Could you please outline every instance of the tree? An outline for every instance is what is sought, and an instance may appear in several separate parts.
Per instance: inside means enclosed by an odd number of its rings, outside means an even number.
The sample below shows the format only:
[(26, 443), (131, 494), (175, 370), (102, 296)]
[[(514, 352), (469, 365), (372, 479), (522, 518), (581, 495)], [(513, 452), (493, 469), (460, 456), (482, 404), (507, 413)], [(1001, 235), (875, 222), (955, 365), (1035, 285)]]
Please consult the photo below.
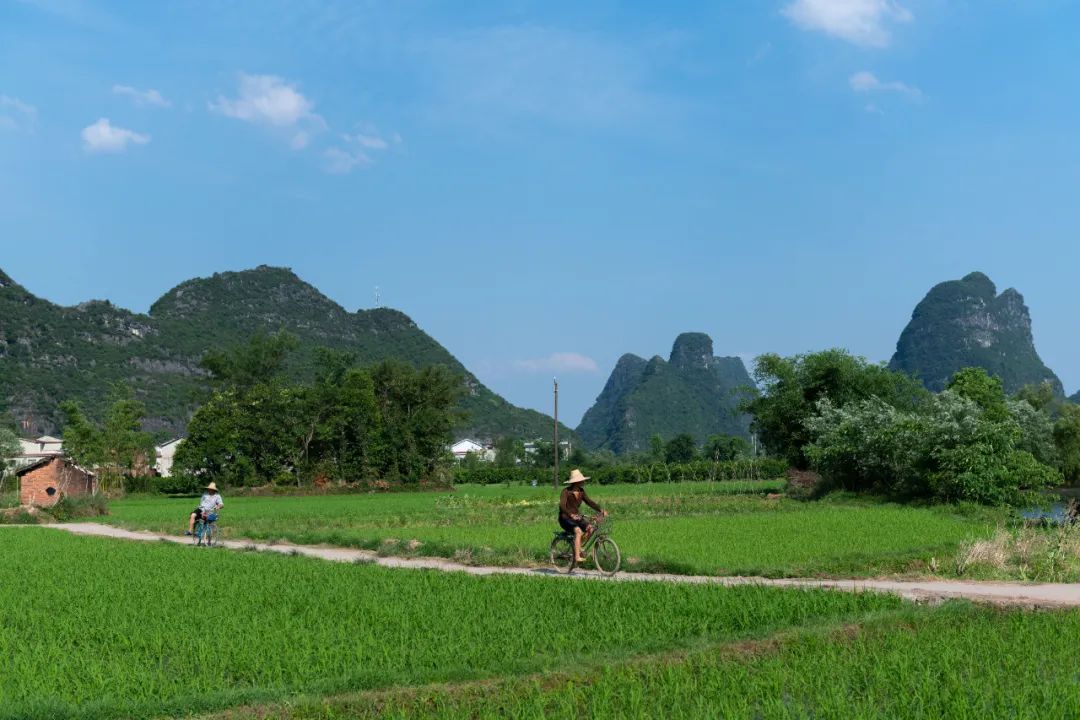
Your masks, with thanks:
[(60, 406), (64, 421), (64, 427), (62, 435), (65, 454), (76, 464), (88, 468), (96, 467), (104, 461), (104, 453), (103, 444), (100, 432), (86, 417), (79, 404), (73, 401), (64, 401)]
[(750, 455), (751, 446), (746, 440), (740, 437), (720, 434), (714, 434), (707, 439), (703, 452), (704, 459), (714, 462), (721, 462), (733, 460)]
[(1067, 481), (1074, 484), (1080, 481), (1080, 406), (1070, 403), (1063, 403), (1060, 409), (1060, 414), (1053, 427), (1053, 436), (1058, 450), (1061, 463), (1062, 471)]
[(513, 467), (517, 465), (525, 459), (525, 451), (523, 441), (512, 437), (503, 437), (495, 441), (495, 458), (494, 462), (497, 467)]
[(298, 337), (284, 331), (271, 335), (260, 333), (255, 335), (246, 344), (238, 346), (227, 351), (211, 350), (204, 355), (201, 365), (220, 386), (233, 387), (242, 392), (260, 384), (269, 383), (280, 378), (284, 371), (287, 356), (299, 347)]
[(19, 454), (21, 449), (18, 438), (15, 432), (6, 426), (0, 425), (0, 494), (2, 494), (6, 480), (13, 473), (14, 467), (14, 457)]
[(838, 407), (826, 399), (819, 402), (819, 414), (810, 420), (809, 428), (815, 440), (805, 449), (815, 468), (832, 484), (850, 490), (870, 490), (904, 498), (929, 498), (944, 501), (965, 500), (988, 504), (1017, 504), (1027, 502), (1030, 496), (1060, 481), (1060, 476), (1055, 469), (1038, 461), (1032, 453), (1020, 447), (1024, 432), (1012, 417), (1000, 419), (970, 398), (950, 390), (935, 396), (917, 410), (900, 410), (875, 397)]
[(758, 396), (742, 403), (740, 409), (753, 415), (751, 427), (769, 452), (784, 458), (797, 468), (805, 469), (810, 465), (804, 449), (812, 440), (807, 422), (816, 415), (818, 402), (827, 398), (834, 408), (875, 397), (898, 409), (914, 409), (930, 395), (917, 380), (905, 374), (889, 370), (882, 364), (873, 364), (842, 349), (832, 349), (824, 351), (785, 358), (774, 354), (762, 355), (756, 359), (754, 375), (762, 390)]
[(1037, 384), (1028, 384), (1021, 388), (1014, 397), (1019, 401), (1025, 401), (1036, 410), (1054, 414), (1062, 401), (1058, 396), (1053, 384), (1047, 381)]
[(664, 462), (666, 453), (665, 444), (662, 437), (658, 434), (654, 434), (650, 439), (649, 461), (654, 462)]
[(100, 432), (100, 448), (102, 464), (102, 475), (107, 487), (109, 481), (119, 481), (121, 490), (123, 490), (123, 478), (148, 473), (155, 458), (155, 449), (152, 436), (142, 430), (142, 422), (146, 410), (142, 403), (129, 397), (120, 396), (116, 399), (107, 411), (105, 422)]
[(988, 374), (984, 368), (968, 367), (957, 371), (948, 384), (946, 388), (974, 402), (981, 407), (989, 420), (999, 422), (1005, 420), (1009, 415), (1004, 389), (1000, 378)]
[(697, 455), (697, 447), (694, 439), (690, 434), (682, 433), (674, 437), (665, 445), (664, 452), (664, 456), (665, 462), (677, 464), (684, 463), (688, 463), (694, 460)]

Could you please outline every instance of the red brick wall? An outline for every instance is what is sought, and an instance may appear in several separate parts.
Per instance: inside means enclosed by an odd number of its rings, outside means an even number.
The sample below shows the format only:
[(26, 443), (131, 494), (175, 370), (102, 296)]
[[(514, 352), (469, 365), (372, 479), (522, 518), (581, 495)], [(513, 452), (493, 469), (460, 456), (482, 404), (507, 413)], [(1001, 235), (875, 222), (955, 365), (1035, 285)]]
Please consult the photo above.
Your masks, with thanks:
[[(20, 503), (24, 505), (34, 505), (42, 507), (50, 507), (58, 501), (62, 494), (72, 496), (91, 494), (95, 489), (95, 482), (91, 476), (62, 459), (57, 458), (27, 472), (20, 477)], [(50, 496), (48, 491), (51, 487), (54, 491)]]

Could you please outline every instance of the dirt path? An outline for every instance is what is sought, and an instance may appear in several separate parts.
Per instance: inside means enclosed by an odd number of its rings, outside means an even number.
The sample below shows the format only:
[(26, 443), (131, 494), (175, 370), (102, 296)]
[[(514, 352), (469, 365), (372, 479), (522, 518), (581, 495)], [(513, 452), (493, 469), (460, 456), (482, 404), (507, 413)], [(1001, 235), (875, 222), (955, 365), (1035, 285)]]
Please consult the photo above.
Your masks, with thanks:
[[(892, 593), (911, 600), (932, 601), (955, 598), (1002, 605), (1033, 607), (1080, 607), (1080, 584), (1030, 584), (949, 580), (912, 581), (867, 579), (837, 580), (797, 579), (772, 579), (756, 577), (725, 577), (635, 573), (621, 573), (609, 579), (594, 571), (578, 570), (570, 575), (559, 574), (552, 569), (464, 565), (440, 558), (414, 558), (382, 557), (372, 551), (347, 548), (256, 543), (246, 541), (226, 540), (221, 542), (221, 547), (300, 555), (338, 562), (368, 562), (389, 568), (426, 569), (464, 573), (480, 576), (501, 574), (633, 582), (672, 582), (696, 584), (740, 585), (751, 584), (781, 587), (819, 587), (850, 591), (872, 591)], [(133, 531), (97, 523), (70, 523), (39, 526), (78, 534), (144, 541), (166, 541), (190, 545), (191, 538)]]

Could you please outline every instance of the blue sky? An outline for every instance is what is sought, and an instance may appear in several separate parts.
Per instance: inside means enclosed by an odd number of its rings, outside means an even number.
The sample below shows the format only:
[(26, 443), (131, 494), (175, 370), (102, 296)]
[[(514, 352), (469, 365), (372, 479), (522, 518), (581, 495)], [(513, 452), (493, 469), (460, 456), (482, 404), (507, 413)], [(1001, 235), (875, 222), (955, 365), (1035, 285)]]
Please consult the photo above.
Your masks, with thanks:
[(377, 285), (384, 303), (404, 310), (497, 391), (517, 403), (549, 411), (551, 376), (560, 375), (562, 414), (573, 424), (593, 401), (620, 354), (665, 355), (681, 331), (708, 331), (718, 354), (792, 353), (838, 345), (886, 361), (914, 305), (932, 284), (978, 269), (1023, 293), (1032, 311), (1037, 349), (1071, 392), (1080, 387), (1080, 339), (1076, 332), (1077, 230), (1080, 226), (1080, 94), (1080, 4), (1054, 0), (734, 0), (727, 2), (398, 2), (0, 0), (0, 267), (38, 294), (65, 305), (100, 297), (139, 311), (184, 278), (265, 264), (286, 265), (350, 310), (373, 305)]

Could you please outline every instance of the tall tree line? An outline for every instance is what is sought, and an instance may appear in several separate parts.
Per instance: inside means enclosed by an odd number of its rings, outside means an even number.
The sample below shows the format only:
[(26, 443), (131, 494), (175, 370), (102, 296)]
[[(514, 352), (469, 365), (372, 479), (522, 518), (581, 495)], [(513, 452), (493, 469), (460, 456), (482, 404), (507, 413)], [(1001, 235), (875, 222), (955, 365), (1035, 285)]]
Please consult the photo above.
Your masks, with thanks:
[(303, 383), (290, 379), (286, 372), (289, 357), (298, 345), (293, 335), (257, 335), (247, 344), (229, 352), (210, 352), (202, 363), (211, 375), (214, 388), (209, 400), (196, 412), (188, 427), (188, 438), (178, 449), (174, 465), (176, 472), (237, 486), (273, 483), (301, 485), (321, 479), (339, 481), (379, 480), (409, 482), (434, 478), (445, 466), (460, 382), (452, 372), (438, 365), (419, 369), (393, 360), (366, 367), (358, 367), (352, 355), (323, 348), (317, 354), (313, 378)]

